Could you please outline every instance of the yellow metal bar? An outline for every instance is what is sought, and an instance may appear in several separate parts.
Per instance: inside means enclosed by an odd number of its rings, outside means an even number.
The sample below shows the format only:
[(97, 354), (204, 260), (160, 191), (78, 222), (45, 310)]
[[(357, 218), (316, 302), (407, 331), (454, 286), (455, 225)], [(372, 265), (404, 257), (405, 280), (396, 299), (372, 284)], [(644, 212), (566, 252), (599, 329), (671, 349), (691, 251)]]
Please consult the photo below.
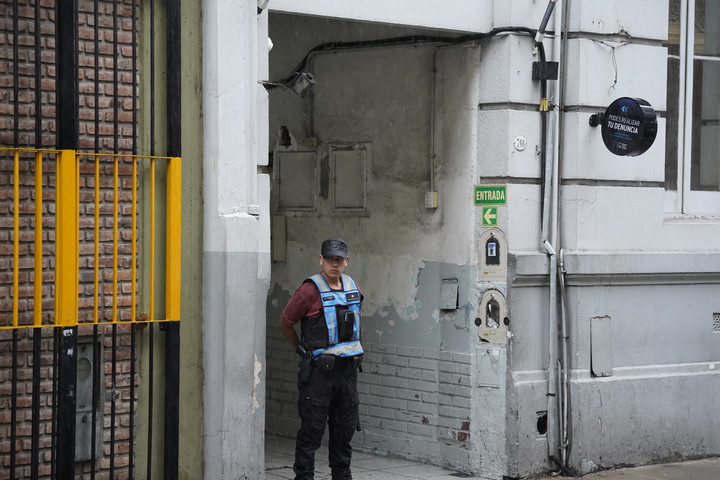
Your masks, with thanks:
[(42, 325), (42, 296), (43, 284), (42, 269), (43, 247), (43, 229), (42, 225), (43, 215), (43, 195), (42, 180), (43, 176), (42, 161), (42, 152), (36, 152), (35, 157), (35, 244), (34, 267), (34, 316), (33, 325), (37, 327)]
[(181, 292), (181, 243), (182, 238), (181, 231), (181, 158), (173, 157), (168, 161), (167, 176), (167, 218), (166, 241), (166, 319), (180, 321)]
[(99, 318), (99, 300), (100, 298), (99, 291), (99, 227), (100, 217), (99, 219), (100, 201), (100, 192), (99, 188), (100, 180), (100, 156), (95, 156), (94, 188), (94, 205), (95, 209), (94, 214), (94, 282), (93, 315), (93, 322), (98, 324)]
[(74, 162), (76, 175), (75, 192), (75, 265), (75, 280), (74, 284), (75, 288), (75, 296), (74, 309), (75, 315), (74, 326), (78, 325), (79, 321), (79, 282), (80, 262), (79, 258), (80, 250), (80, 233), (79, 229), (80, 223), (80, 154), (74, 151)]
[(55, 285), (55, 326), (74, 326), (77, 322), (78, 283), (78, 200), (78, 170), (75, 152), (71, 150), (61, 150), (57, 158), (56, 177), (56, 258)]
[(137, 247), (136, 242), (137, 236), (137, 159), (133, 157), (132, 162), (132, 216), (131, 223), (132, 227), (131, 246), (131, 322), (135, 322), (136, 318), (137, 274), (136, 270), (137, 258)]
[(14, 155), (14, 226), (13, 249), (13, 326), (18, 326), (19, 316), (19, 153), (17, 150)]
[(149, 321), (155, 321), (154, 310), (155, 280), (155, 159), (151, 159), (150, 176), (150, 245), (149, 249), (150, 262), (149, 287), (150, 285), (149, 300)]
[[(52, 153), (59, 153), (61, 150), (47, 149), (26, 148), (4, 147), (0, 147), (0, 151), (11, 151), (20, 153), (24, 152), (37, 153), (35, 152)], [(164, 158), (169, 158), (168, 156)]]
[(112, 322), (117, 323), (118, 311), (117, 286), (118, 280), (118, 187), (119, 177), (118, 156), (114, 157), (113, 189), (114, 193), (113, 200), (113, 270), (112, 279), (113, 291)]

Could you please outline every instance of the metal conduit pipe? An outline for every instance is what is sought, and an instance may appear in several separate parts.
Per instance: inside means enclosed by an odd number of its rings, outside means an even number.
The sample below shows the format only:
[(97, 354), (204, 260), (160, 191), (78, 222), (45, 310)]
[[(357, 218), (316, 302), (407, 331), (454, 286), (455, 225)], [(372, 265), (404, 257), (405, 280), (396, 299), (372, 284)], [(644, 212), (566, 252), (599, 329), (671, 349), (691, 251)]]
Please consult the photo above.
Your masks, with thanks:
[[(558, 233), (559, 193), (559, 168), (560, 148), (558, 120), (559, 114), (557, 109), (553, 109), (549, 130), (547, 126), (548, 111), (543, 112), (544, 117), (542, 134), (544, 167), (542, 172), (544, 177), (542, 196), (543, 207), (542, 226), (542, 245), (549, 257), (549, 285), (548, 342), (547, 391), (548, 425), (547, 434), (549, 459), (559, 464), (561, 471), (565, 471), (567, 459), (567, 374), (567, 347), (563, 342), (563, 360), (558, 359), (558, 329), (561, 324), (563, 341), (566, 337), (565, 323), (558, 315), (558, 262), (556, 250)], [(542, 42), (557, 0), (549, 0), (543, 19), (535, 37), (535, 43)], [(555, 34), (553, 40), (553, 57), (558, 58), (562, 47), (559, 36), (562, 15), (555, 15)], [(560, 81), (555, 81), (553, 88), (554, 103), (558, 106), (560, 93)], [(562, 291), (559, 298), (562, 304)], [(547, 88), (543, 88), (545, 96)], [(555, 456), (560, 454), (560, 460)]]
[[(555, 86), (555, 93), (557, 100), (557, 110), (558, 126), (555, 140), (556, 144), (553, 175), (554, 181), (553, 191), (555, 211), (553, 217), (555, 225), (555, 232), (559, 235), (561, 225), (559, 216), (560, 194), (559, 186), (561, 181), (559, 168), (562, 157), (562, 133), (564, 105), (566, 65), (567, 61), (567, 29), (569, 13), (569, 6), (566, 2), (558, 7), (562, 10), (555, 17), (555, 43), (559, 59), (560, 73)], [(559, 280), (561, 336), (562, 348), (562, 394), (561, 399), (562, 405), (561, 460), (563, 469), (566, 473), (575, 474), (568, 467), (568, 459), (571, 446), (570, 419), (569, 364), (567, 314), (567, 300), (565, 288), (565, 277), (564, 250), (559, 247), (560, 257)]]
[(560, 433), (559, 449), (560, 453), (560, 468), (564, 475), (576, 476), (575, 472), (568, 465), (569, 454), (571, 446), (570, 412), (569, 351), (567, 316), (568, 309), (565, 285), (565, 277), (564, 250), (559, 246), (560, 222), (560, 163), (562, 159), (562, 141), (564, 102), (564, 91), (567, 57), (567, 31), (569, 8), (567, 3), (558, 5), (560, 9), (555, 18), (554, 55), (559, 58), (560, 74), (554, 85), (553, 95), (555, 99), (556, 109), (553, 117), (554, 131), (554, 136), (551, 143), (554, 147), (553, 151), (552, 186), (552, 212), (551, 242), (559, 252), (559, 264), (556, 272), (560, 307), (559, 316), (559, 324), (561, 348), (560, 360), (558, 362), (558, 376)]
[(547, 331), (548, 339), (547, 393), (547, 424), (548, 458), (557, 462), (558, 430), (559, 411), (558, 406), (557, 383), (558, 379), (556, 367), (558, 360), (557, 323), (557, 277), (554, 273), (557, 268), (557, 257), (555, 249), (548, 240), (544, 240), (543, 245), (549, 258), (549, 296), (548, 327)]
[[(547, 439), (548, 456), (551, 460), (555, 459), (558, 452), (555, 447), (559, 445), (558, 432), (563, 427), (557, 425), (560, 421), (557, 390), (559, 377), (556, 369), (558, 361), (557, 320), (557, 289), (555, 272), (557, 268), (557, 262), (556, 251), (553, 245), (555, 241), (555, 230), (551, 225), (551, 218), (556, 216), (553, 206), (555, 196), (548, 194), (553, 190), (554, 178), (553, 173), (555, 162), (544, 161), (544, 178), (543, 187), (542, 246), (549, 257), (549, 301), (547, 338), (548, 342), (547, 389)], [(556, 159), (556, 145), (551, 141), (543, 142), (546, 149), (552, 152), (551, 158)], [(548, 137), (554, 137), (554, 121), (549, 133), (543, 127), (543, 134)], [(542, 113), (547, 117), (547, 111)]]
[(554, 9), (557, 0), (550, 0), (548, 4), (543, 18), (540, 27), (537, 32), (535, 38), (535, 42), (538, 43), (542, 42), (545, 32), (547, 26)]
[(568, 418), (569, 414), (568, 371), (568, 337), (566, 315), (567, 308), (566, 304), (565, 285), (565, 281), (564, 250), (561, 249), (559, 255), (559, 265), (558, 280), (560, 292), (560, 315), (562, 347), (561, 391), (562, 424), (561, 435), (561, 460), (563, 467), (567, 468), (568, 456), (570, 443), (569, 438)]
[(437, 72), (436, 59), (438, 51), (441, 47), (436, 47), (433, 52), (432, 67), (431, 92), (430, 105), (430, 112), (429, 159), (429, 192), (435, 192), (435, 175), (434, 177), (436, 156), (435, 151), (435, 113), (436, 91)]

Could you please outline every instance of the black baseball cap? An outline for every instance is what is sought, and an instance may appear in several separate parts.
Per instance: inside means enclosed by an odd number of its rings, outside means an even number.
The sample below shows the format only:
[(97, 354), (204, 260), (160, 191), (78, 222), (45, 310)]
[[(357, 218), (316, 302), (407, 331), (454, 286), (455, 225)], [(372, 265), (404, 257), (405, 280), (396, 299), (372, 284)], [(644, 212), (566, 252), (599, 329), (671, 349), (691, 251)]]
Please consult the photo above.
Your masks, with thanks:
[(347, 251), (347, 245), (345, 241), (339, 238), (333, 238), (325, 240), (322, 244), (321, 249), (321, 253), (324, 258), (329, 258), (337, 256), (339, 257), (346, 258), (348, 257)]

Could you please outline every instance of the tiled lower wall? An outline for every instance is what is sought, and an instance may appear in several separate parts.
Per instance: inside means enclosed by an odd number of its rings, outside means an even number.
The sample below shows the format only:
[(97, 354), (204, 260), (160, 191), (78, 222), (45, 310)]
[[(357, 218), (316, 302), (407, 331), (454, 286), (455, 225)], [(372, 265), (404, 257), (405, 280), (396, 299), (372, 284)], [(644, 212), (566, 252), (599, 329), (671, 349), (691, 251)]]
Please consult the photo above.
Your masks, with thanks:
[[(446, 466), (467, 466), (469, 453), (471, 408), (471, 354), (447, 352), (434, 349), (378, 344), (364, 344), (365, 356), (359, 379), (361, 431), (355, 435), (354, 443), (358, 449), (401, 456)], [(266, 429), (268, 433), (294, 436), (299, 425), (297, 410), (297, 369), (295, 355), (277, 330), (270, 327), (267, 338), (267, 360)]]

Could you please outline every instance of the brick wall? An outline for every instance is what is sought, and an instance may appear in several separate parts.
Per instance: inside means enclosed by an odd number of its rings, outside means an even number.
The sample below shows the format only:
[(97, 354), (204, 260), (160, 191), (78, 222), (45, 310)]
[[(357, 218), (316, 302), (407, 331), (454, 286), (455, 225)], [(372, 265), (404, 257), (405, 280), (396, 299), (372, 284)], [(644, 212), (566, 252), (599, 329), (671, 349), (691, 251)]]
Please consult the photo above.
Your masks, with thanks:
[(378, 344), (365, 344), (364, 372), (359, 376), (359, 388), (361, 395), (361, 417), (364, 432), (357, 441), (365, 447), (384, 452), (402, 453), (410, 458), (451, 466), (462, 465), (463, 461), (455, 461), (467, 456), (469, 451), (466, 445), (470, 436), (471, 398), (471, 355), (442, 351), (437, 349)]
[[(363, 343), (365, 353), (362, 372), (358, 378), (362, 432), (356, 433), (353, 442), (358, 448), (384, 453), (403, 454), (411, 458), (454, 467), (468, 465), (471, 410), (471, 355), (444, 351), (432, 348), (420, 348), (392, 345)], [(297, 408), (297, 371), (296, 356), (275, 326), (270, 321), (266, 341), (268, 364), (266, 401), (266, 429), (270, 433), (293, 437), (299, 427)], [(269, 308), (268, 318), (272, 318), (273, 309)]]
[[(98, 2), (97, 22), (94, 1), (80, 0), (78, 4), (79, 120), (79, 151), (133, 153), (134, 131), (133, 42), (132, 0)], [(40, 36), (36, 36), (35, 1), (16, 0), (18, 17), (14, 17), (13, 2), (0, 2), (0, 147), (56, 148), (55, 5), (54, 0), (40, 0)], [(50, 472), (52, 420), (53, 329), (18, 329), (16, 344), (11, 330), (0, 331), (0, 480), (9, 478), (13, 350), (17, 354), (16, 473), (18, 478), (29, 477), (32, 379), (34, 362), (41, 361), (40, 430), (40, 476), (46, 479)], [(99, 250), (99, 282), (96, 296), (94, 283), (95, 253), (95, 157), (82, 157), (80, 182), (80, 321), (93, 320), (96, 297), (100, 321), (113, 318), (113, 212), (112, 181), (114, 166), (112, 157), (100, 157), (101, 186)], [(102, 398), (105, 429), (101, 434), (104, 441), (95, 469), (105, 470), (94, 478), (108, 478), (110, 463), (110, 397), (115, 396), (115, 479), (128, 477), (121, 470), (129, 464), (129, 419), (130, 383), (137, 385), (137, 378), (130, 379), (130, 327), (121, 325), (117, 329), (117, 342), (113, 346), (111, 326), (98, 327), (104, 357)], [(34, 304), (34, 258), (36, 254), (34, 216), (36, 202), (34, 157), (23, 153), (20, 168), (20, 207), (18, 317), (21, 324), (32, 323)], [(10, 325), (13, 315), (14, 163), (8, 152), (0, 153), (0, 325)], [(131, 164), (124, 158), (120, 163), (119, 204), (117, 316), (119, 320), (131, 320), (131, 269)], [(53, 322), (54, 288), (55, 163), (53, 154), (43, 158), (43, 231), (42, 318), (44, 323)], [(40, 359), (33, 358), (33, 335), (42, 335)], [(89, 478), (90, 465), (86, 462), (77, 465), (78, 478)], [(92, 327), (80, 327), (80, 342), (92, 339)], [(112, 356), (115, 351), (116, 385), (112, 385)], [(37, 64), (36, 42), (40, 48)], [(39, 95), (40, 108), (35, 104)]]

